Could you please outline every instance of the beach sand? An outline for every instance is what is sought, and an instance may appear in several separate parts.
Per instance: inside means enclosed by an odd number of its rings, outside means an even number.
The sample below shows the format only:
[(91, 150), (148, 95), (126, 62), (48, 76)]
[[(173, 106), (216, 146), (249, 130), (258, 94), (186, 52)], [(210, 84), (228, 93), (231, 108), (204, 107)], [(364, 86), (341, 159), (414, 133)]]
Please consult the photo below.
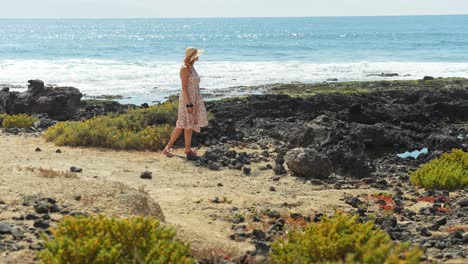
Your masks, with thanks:
[[(257, 168), (265, 163), (252, 165), (252, 173), (248, 176), (237, 170), (212, 171), (203, 167), (199, 167), (180, 157), (169, 158), (159, 153), (134, 151), (120, 151), (92, 148), (70, 147), (58, 147), (38, 136), (0, 134), (0, 159), (2, 160), (0, 172), (0, 196), (7, 205), (19, 208), (0, 213), (0, 220), (9, 220), (13, 211), (21, 212), (21, 197), (28, 195), (57, 198), (59, 204), (66, 204), (74, 208), (79, 208), (87, 212), (100, 212), (117, 216), (126, 216), (134, 214), (130, 204), (121, 203), (120, 195), (125, 189), (132, 188), (145, 192), (161, 206), (167, 224), (176, 226), (179, 239), (190, 242), (195, 254), (227, 252), (232, 255), (244, 253), (255, 248), (251, 243), (230, 241), (232, 217), (235, 213), (269, 209), (281, 212), (301, 213), (311, 215), (315, 212), (332, 212), (338, 208), (352, 208), (340, 199), (346, 194), (369, 194), (377, 191), (372, 189), (341, 190), (331, 189), (326, 186), (317, 186), (293, 176), (284, 176), (278, 181), (273, 181), (274, 172), (270, 170), (262, 171)], [(34, 169), (43, 168), (67, 172), (72, 165), (84, 169), (75, 180), (62, 177), (52, 178), (41, 177)], [(18, 260), (18, 255), (12, 254), (5, 256), (0, 253), (0, 262), (5, 262)], [(149, 180), (141, 179), (140, 174), (145, 171), (153, 172), (153, 178)], [(215, 203), (211, 202), (215, 196), (227, 202)], [(81, 195), (82, 199), (76, 202), (76, 195)], [(34, 151), (37, 147), (42, 148), (40, 152)], [(277, 191), (269, 191), (272, 185)], [(58, 148), (63, 153), (55, 153)], [(176, 154), (183, 151), (176, 150)], [(28, 259), (23, 256), (23, 261)]]

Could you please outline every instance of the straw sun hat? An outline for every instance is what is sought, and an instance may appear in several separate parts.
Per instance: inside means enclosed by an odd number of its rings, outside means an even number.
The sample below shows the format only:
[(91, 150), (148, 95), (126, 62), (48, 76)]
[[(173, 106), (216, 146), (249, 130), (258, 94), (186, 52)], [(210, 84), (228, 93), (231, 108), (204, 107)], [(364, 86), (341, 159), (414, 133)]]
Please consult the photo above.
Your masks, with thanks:
[(188, 58), (190, 57), (189, 61), (190, 63), (196, 58), (201, 56), (204, 52), (204, 50), (199, 50), (193, 47), (189, 47), (185, 49), (185, 57)]

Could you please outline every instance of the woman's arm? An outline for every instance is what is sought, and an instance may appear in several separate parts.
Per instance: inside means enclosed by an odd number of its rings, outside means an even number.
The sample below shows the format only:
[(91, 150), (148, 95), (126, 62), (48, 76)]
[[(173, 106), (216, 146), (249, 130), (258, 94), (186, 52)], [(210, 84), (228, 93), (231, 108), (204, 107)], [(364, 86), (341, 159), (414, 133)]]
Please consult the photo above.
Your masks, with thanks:
[[(185, 66), (181, 68), (180, 72), (180, 76), (182, 83), (182, 93), (184, 98), (184, 102), (182, 102), (186, 105), (191, 105), (192, 103), (189, 96), (188, 85), (189, 74), (189, 70), (187, 66)], [(188, 107), (187, 109), (189, 113), (192, 113), (193, 111), (193, 107)]]
[(191, 104), (191, 103), (188, 90), (189, 69), (185, 66), (181, 68), (180, 72), (180, 76), (182, 83), (182, 91), (184, 98), (184, 103), (187, 104)]

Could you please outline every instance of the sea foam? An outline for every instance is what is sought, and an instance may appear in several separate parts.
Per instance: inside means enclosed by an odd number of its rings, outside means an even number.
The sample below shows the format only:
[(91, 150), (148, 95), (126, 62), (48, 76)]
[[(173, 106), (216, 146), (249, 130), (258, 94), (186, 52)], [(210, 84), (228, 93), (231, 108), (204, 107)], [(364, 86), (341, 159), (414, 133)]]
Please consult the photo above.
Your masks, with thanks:
[[(161, 95), (178, 93), (180, 85), (179, 70), (181, 63), (177, 61), (124, 61), (89, 59), (64, 59), (60, 60), (0, 60), (0, 83), (14, 85), (25, 85), (28, 79), (40, 79), (49, 84), (64, 86), (73, 86), (78, 88), (87, 95), (118, 94), (127, 97), (141, 97), (145, 100), (151, 99), (162, 100)], [(420, 79), (426, 75), (437, 77), (468, 77), (468, 63), (448, 62), (370, 62), (336, 63), (319, 63), (291, 61), (257, 61), (253, 62), (225, 61), (200, 61), (196, 67), (202, 80), (201, 87), (209, 89), (220, 89), (238, 86), (246, 86), (276, 83), (302, 82), (309, 83), (325, 81), (330, 78), (336, 78), (340, 81), (363, 80), (389, 80)], [(382, 73), (399, 73), (396, 77), (380, 77), (374, 75)]]

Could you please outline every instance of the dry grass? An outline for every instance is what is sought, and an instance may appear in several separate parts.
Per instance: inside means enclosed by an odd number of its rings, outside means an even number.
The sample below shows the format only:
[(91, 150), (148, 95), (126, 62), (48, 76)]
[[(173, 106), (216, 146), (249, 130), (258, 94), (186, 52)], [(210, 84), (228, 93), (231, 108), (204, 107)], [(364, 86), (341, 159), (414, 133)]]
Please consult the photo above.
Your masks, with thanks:
[(47, 169), (40, 167), (39, 168), (35, 167), (27, 166), (29, 167), (23, 167), (17, 166), (18, 170), (21, 171), (24, 169), (35, 173), (39, 175), (40, 177), (49, 178), (55, 178), (60, 177), (74, 179), (79, 177), (74, 173), (66, 171), (60, 171), (52, 169)]
[(50, 178), (62, 177), (67, 178), (78, 178), (78, 176), (74, 173), (66, 171), (58, 171), (51, 169), (38, 168), (38, 172), (41, 177)]

